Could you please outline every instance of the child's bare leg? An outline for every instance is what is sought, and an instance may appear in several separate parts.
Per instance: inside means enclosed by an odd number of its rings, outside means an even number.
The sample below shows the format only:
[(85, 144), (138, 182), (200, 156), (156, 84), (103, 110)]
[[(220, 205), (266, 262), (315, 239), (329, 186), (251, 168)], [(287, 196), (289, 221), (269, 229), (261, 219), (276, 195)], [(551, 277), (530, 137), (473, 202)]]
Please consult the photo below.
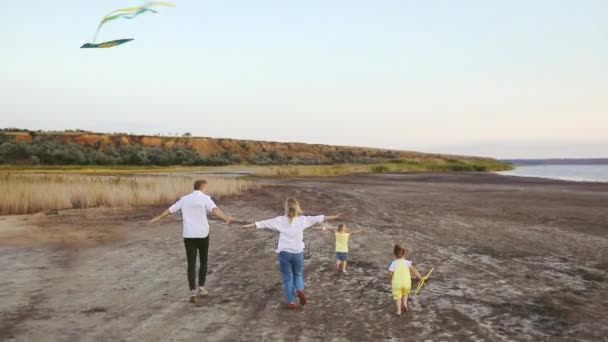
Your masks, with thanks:
[(406, 310), (404, 311), (409, 311), (408, 306), (408, 295), (406, 295), (402, 298), (402, 302), (403, 308)]
[(341, 261), (337, 260), (336, 262), (336, 266), (335, 270), (336, 272), (339, 271), (340, 267)]
[(343, 273), (347, 273), (346, 269), (347, 263), (346, 259), (345, 261), (342, 261), (342, 269)]
[(401, 297), (400, 299), (396, 299), (395, 301), (396, 305), (396, 315), (401, 315), (401, 308), (402, 302)]

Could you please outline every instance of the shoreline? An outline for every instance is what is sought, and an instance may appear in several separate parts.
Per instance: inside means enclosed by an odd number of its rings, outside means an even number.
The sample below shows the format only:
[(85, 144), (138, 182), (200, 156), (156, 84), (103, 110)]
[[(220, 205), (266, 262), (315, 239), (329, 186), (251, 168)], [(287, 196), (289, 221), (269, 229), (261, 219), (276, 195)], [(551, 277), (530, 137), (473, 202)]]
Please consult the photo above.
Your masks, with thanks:
[(531, 178), (548, 179), (562, 181), (567, 181), (579, 183), (594, 183), (603, 184), (608, 183), (608, 165), (515, 165), (514, 170), (496, 171), (491, 172), (503, 176), (508, 176), (522, 178)]

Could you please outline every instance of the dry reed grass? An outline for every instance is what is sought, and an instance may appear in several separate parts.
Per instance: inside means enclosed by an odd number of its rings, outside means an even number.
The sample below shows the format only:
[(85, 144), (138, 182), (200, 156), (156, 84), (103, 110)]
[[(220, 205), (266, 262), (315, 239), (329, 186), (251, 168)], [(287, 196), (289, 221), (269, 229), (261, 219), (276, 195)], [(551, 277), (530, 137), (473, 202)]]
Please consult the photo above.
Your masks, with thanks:
[[(167, 205), (192, 190), (193, 181), (201, 177), (187, 176), (98, 176), (76, 175), (32, 175), (5, 174), (0, 176), (0, 215), (25, 214), (57, 209), (64, 209), (98, 207), (116, 207), (125, 208), (148, 205)], [(205, 177), (208, 181), (207, 191), (210, 195), (217, 196), (235, 195), (258, 187), (250, 180), (238, 178)]]

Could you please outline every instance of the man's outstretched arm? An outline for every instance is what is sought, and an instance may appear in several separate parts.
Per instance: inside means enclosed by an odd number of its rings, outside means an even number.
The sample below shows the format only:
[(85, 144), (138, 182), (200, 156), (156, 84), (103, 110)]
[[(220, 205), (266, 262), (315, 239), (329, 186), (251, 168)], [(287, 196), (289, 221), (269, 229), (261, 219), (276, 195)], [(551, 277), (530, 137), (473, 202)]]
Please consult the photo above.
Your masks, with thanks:
[(216, 207), (212, 209), (212, 213), (216, 216), (223, 220), (225, 222), (229, 224), (234, 220), (234, 218), (227, 215), (220, 209), (217, 207)]
[(161, 214), (154, 218), (148, 221), (149, 224), (154, 223), (159, 221), (172, 214), (171, 213), (169, 210), (165, 210), (165, 211), (161, 213)]

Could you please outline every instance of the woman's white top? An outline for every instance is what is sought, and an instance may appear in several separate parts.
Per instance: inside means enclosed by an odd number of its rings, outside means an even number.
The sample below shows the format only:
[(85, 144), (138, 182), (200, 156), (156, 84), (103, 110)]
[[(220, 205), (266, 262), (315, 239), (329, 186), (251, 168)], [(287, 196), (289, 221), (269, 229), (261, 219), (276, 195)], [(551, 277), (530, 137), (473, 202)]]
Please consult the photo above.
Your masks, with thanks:
[(318, 223), (322, 223), (325, 219), (325, 215), (313, 216), (299, 216), (293, 219), (291, 224), (288, 217), (284, 215), (272, 219), (255, 222), (256, 228), (261, 229), (268, 229), (279, 232), (279, 237), (278, 246), (276, 252), (279, 253), (283, 251), (291, 253), (302, 253), (304, 248), (303, 235), (303, 231), (308, 228)]

